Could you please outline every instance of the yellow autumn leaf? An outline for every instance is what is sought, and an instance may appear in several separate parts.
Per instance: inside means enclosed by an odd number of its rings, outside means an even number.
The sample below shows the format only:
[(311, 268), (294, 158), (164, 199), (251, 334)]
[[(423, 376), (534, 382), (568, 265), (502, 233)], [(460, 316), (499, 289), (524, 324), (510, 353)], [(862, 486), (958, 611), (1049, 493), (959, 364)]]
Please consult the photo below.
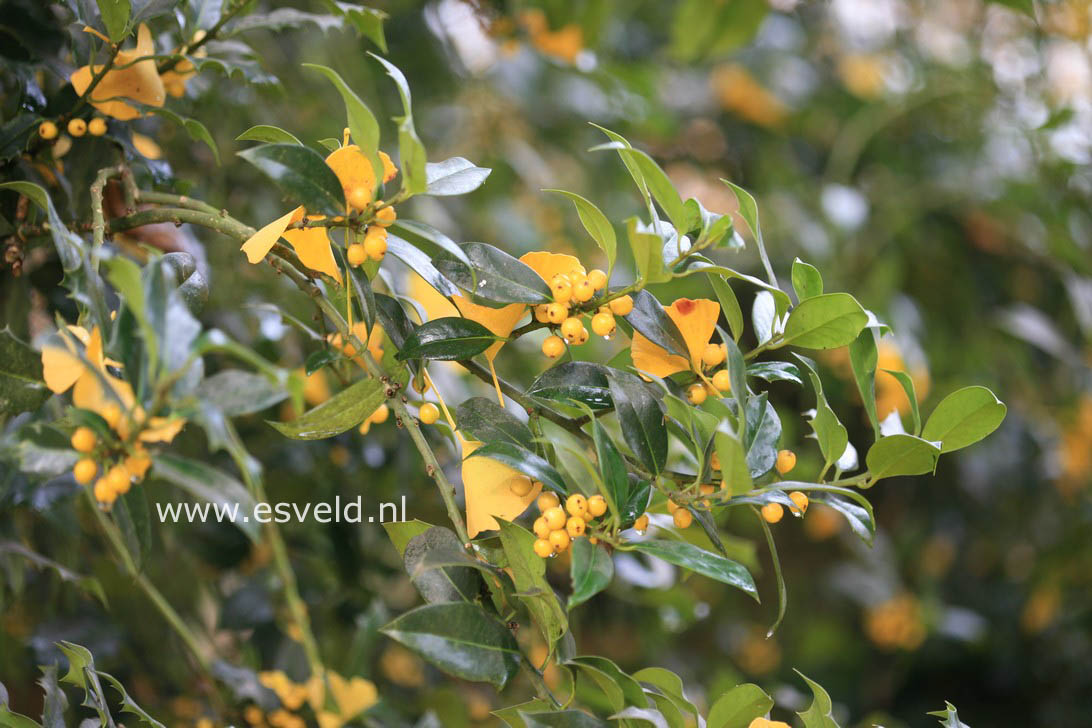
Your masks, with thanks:
[(662, 378), (676, 372), (690, 370), (700, 373), (702, 352), (713, 336), (720, 310), (719, 303), (706, 299), (683, 299), (677, 300), (665, 309), (665, 313), (676, 325), (686, 343), (690, 361), (669, 352), (638, 332), (634, 332), (631, 350), (634, 365), (637, 369)]
[(526, 496), (518, 496), (511, 491), (510, 480), (526, 477), (509, 466), (487, 457), (470, 457), (481, 446), (481, 442), (466, 440), (460, 436), (463, 446), (462, 476), (466, 509), (468, 535), (472, 538), (480, 532), (499, 528), (496, 517), (513, 520), (523, 513), (530, 504), (534, 502), (541, 490), (541, 484), (536, 485)]
[(252, 264), (257, 264), (263, 260), (297, 214), (302, 218), (304, 208), (300, 207), (271, 222), (260, 229), (241, 246), (241, 250), (246, 254), (248, 261)]
[[(155, 53), (151, 32), (145, 23), (138, 28), (138, 40), (135, 49), (118, 52), (114, 62), (115, 67), (105, 73), (92, 92), (91, 105), (104, 114), (124, 121), (139, 117), (141, 113), (137, 108), (121, 99), (128, 99), (150, 106), (163, 106), (165, 99), (165, 89), (158, 72), (155, 59), (151, 57)], [(104, 67), (87, 65), (78, 69), (71, 75), (70, 80), (76, 93), (82, 96), (90, 87), (93, 79)]]

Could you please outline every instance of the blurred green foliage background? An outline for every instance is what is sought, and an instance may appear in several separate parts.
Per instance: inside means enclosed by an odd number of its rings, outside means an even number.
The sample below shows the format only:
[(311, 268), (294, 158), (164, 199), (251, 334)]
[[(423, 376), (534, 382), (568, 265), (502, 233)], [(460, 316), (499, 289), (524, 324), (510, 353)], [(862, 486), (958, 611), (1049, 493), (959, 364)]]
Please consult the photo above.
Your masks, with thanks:
[[(681, 190), (715, 212), (730, 213), (735, 203), (720, 177), (742, 184), (757, 197), (774, 266), (783, 278), (797, 255), (822, 269), (829, 290), (849, 290), (897, 332), (880, 365), (909, 369), (930, 403), (962, 384), (988, 385), (1009, 405), (1009, 417), (993, 438), (941, 462), (937, 476), (886, 481), (870, 492), (881, 530), (871, 551), (819, 511), (777, 529), (790, 600), (787, 619), (773, 638), (764, 639), (775, 608), (769, 573), (759, 582), (767, 603), (760, 606), (700, 577), (675, 584), (675, 575), (623, 556), (612, 588), (573, 614), (580, 651), (610, 656), (625, 670), (660, 664), (680, 674), (699, 702), (742, 677), (757, 682), (784, 704), (806, 703), (793, 667), (824, 684), (851, 725), (911, 725), (950, 699), (971, 725), (1082, 725), (1092, 713), (1092, 501), (1092, 68), (1088, 1), (982, 3), (977, 0), (835, 0), (823, 4), (792, 0), (473, 2), (384, 2), (389, 56), (412, 84), (417, 128), (433, 160), (460, 155), (494, 171), (477, 193), (449, 201), (416, 197), (399, 216), (426, 221), (460, 241), (483, 240), (517, 255), (530, 250), (573, 251), (592, 268), (597, 252), (567, 201), (542, 189), (569, 189), (592, 199), (617, 223), (640, 212), (640, 201), (615, 153), (587, 151), (604, 138), (588, 121), (616, 130), (653, 155)], [(257, 226), (283, 213), (284, 204), (234, 152), (246, 146), (233, 138), (256, 123), (277, 124), (309, 143), (340, 135), (344, 112), (334, 89), (301, 63), (329, 64), (385, 119), (400, 112), (396, 91), (365, 51), (375, 46), (345, 29), (302, 23), (246, 35), (275, 84), (251, 84), (203, 72), (171, 106), (211, 128), (223, 163), (163, 118), (135, 124), (161, 147), (181, 188)], [(89, 563), (110, 594), (110, 612), (39, 573), (4, 590), (0, 671), (15, 704), (34, 705), (34, 664), (48, 660), (54, 638), (82, 642), (139, 697), (182, 719), (194, 708), (180, 651), (164, 645), (157, 619), (119, 618), (149, 611), (108, 565), (85, 553), (75, 508), (50, 508), (62, 490), (14, 484), (2, 498), (48, 515), (50, 556), (63, 563)], [(288, 526), (293, 558), (325, 652), (377, 681), (382, 696), (411, 715), (432, 706), (449, 726), (487, 724), (486, 710), (503, 705), (491, 692), (450, 682), (374, 635), (374, 625), (418, 599), (382, 529), (312, 524)], [(157, 528), (157, 579), (173, 602), (235, 636), (223, 639), (254, 664), (299, 663), (299, 647), (281, 631), (269, 601), (263, 555), (230, 527), (207, 524)], [(409, 516), (440, 523), (444, 517), (415, 455), (391, 423), (319, 443), (288, 442), (254, 416), (239, 426), (253, 453), (266, 467), (273, 500), (325, 500), (363, 492), (370, 503), (409, 494)], [(266, 269), (248, 266), (233, 244), (201, 231), (212, 295), (202, 321), (258, 346), (269, 359), (298, 367), (306, 353), (274, 314), (248, 305), (273, 299), (307, 317), (306, 305)], [(19, 280), (3, 274), (5, 320), (24, 337), (34, 334), (27, 296), (57, 285), (59, 268), (45, 267)], [(870, 432), (848, 378), (828, 395), (858, 443)], [(526, 384), (543, 365), (536, 348), (513, 349), (497, 360), (501, 375)], [(775, 383), (777, 407), (795, 414), (813, 405), (809, 394)], [(486, 394), (480, 383), (458, 379), (453, 371), (436, 373), (445, 392)], [(786, 432), (782, 443), (800, 451), (802, 466), (815, 467), (818, 454), (800, 432)], [(183, 433), (181, 450), (204, 453), (201, 434)], [(742, 520), (727, 529), (758, 543), (762, 534)], [(688, 282), (660, 297), (712, 295)], [(756, 273), (758, 259), (751, 245), (737, 267)], [(761, 547), (749, 557), (759, 572), (769, 567)], [(58, 303), (31, 298), (39, 314)], [(838, 374), (836, 354), (821, 361)]]

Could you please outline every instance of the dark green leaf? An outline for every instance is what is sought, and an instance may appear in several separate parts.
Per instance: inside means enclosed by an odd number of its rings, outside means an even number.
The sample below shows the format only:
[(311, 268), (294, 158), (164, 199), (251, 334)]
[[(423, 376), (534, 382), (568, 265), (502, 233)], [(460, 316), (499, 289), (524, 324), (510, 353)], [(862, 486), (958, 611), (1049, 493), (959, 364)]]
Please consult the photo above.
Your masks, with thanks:
[(734, 340), (738, 342), (744, 331), (744, 323), (743, 314), (737, 298), (727, 279), (723, 276), (718, 274), (709, 274), (708, 279), (713, 288), (721, 307), (721, 312), (725, 317)]
[(489, 348), (492, 344), (500, 339), (484, 326), (470, 319), (458, 317), (444, 317), (426, 322), (416, 329), (403, 345), (397, 356), (398, 360), (417, 359), (440, 360), (467, 360)]
[(678, 355), (689, 361), (689, 351), (684, 338), (675, 323), (666, 313), (664, 308), (654, 296), (646, 290), (643, 289), (633, 294), (633, 309), (624, 319), (637, 331), (654, 343), (672, 354)]
[[(460, 263), (466, 266), (470, 266), (471, 262), (464, 250), (448, 236), (426, 224), (410, 220), (397, 220), (388, 230), (397, 233), (414, 246), (425, 252), (426, 256), (431, 259), (446, 253)], [(452, 295), (457, 291), (453, 288), (452, 293), (447, 295)]]
[(131, 10), (130, 0), (97, 0), (101, 17), (111, 41), (118, 44), (128, 35), (129, 21)]
[(851, 295), (844, 293), (830, 293), (805, 299), (793, 309), (785, 326), (783, 337), (784, 344), (813, 349), (832, 349), (849, 344), (855, 340), (868, 321), (868, 316), (858, 302)]
[(491, 173), (491, 169), (478, 167), (468, 160), (461, 157), (453, 157), (441, 162), (426, 164), (425, 172), (427, 180), (427, 187), (424, 194), (435, 196), (450, 196), (466, 194), (472, 192), (482, 185)]
[(414, 245), (392, 233), (388, 233), (387, 241), (389, 253), (398, 258), (440, 293), (445, 296), (453, 296), (459, 293), (458, 288), (435, 267), (429, 255)]
[(450, 602), (422, 606), (404, 614), (384, 627), (381, 631), (447, 673), (458, 678), (478, 682), (489, 682), (500, 690), (518, 670), (520, 662), (519, 646), (506, 626), (492, 617), (477, 605), (464, 602)]
[(542, 712), (549, 712), (553, 706), (547, 700), (540, 698), (534, 698), (526, 702), (492, 711), (492, 714), (504, 721), (511, 728), (527, 728), (527, 724), (522, 715), (527, 714), (532, 715)]
[(855, 381), (867, 414), (872, 425), (876, 439), (880, 437), (879, 423), (876, 410), (875, 387), (875, 376), (878, 360), (878, 354), (873, 329), (865, 328), (849, 347), (850, 361)]
[(332, 215), (345, 214), (346, 204), (341, 184), (331, 168), (327, 166), (322, 156), (310, 148), (293, 144), (264, 144), (237, 153), (256, 167), (279, 187), (287, 196), (303, 205), (309, 212)]
[(406, 341), (410, 339), (413, 335), (415, 327), (409, 319), (400, 303), (392, 297), (382, 294), (375, 294), (378, 319), (384, 331), (399, 350), (404, 346)]
[(308, 376), (321, 369), (327, 365), (342, 358), (341, 352), (332, 348), (323, 348), (313, 352), (305, 359), (305, 371)]
[(0, 413), (11, 415), (36, 410), (51, 394), (44, 381), (40, 354), (18, 339), (6, 326), (0, 333)]
[(580, 402), (597, 409), (606, 408), (612, 405), (610, 386), (607, 375), (607, 368), (600, 364), (592, 362), (574, 361), (559, 364), (543, 372), (530, 386), (527, 393), (538, 398), (564, 402), (569, 401)]
[(455, 416), (459, 429), (482, 443), (505, 442), (530, 450), (533, 448), (533, 435), (525, 424), (493, 400), (481, 397), (473, 397), (462, 402), (456, 409)]
[[(871, 511), (858, 503), (853, 502), (846, 497), (824, 492), (813, 492), (809, 494), (809, 498), (812, 503), (820, 503), (830, 506), (842, 514), (855, 534), (867, 544), (871, 545), (875, 531), (875, 523)], [(785, 487), (790, 487), (786, 482)]]
[(781, 422), (773, 406), (768, 400), (768, 396), (765, 392), (760, 395), (749, 399), (745, 408), (747, 428), (743, 438), (743, 442), (747, 455), (747, 464), (752, 477), (758, 477), (771, 469), (776, 461), (779, 440), (781, 433)]
[(758, 602), (758, 595), (753, 579), (747, 569), (740, 563), (705, 550), (686, 542), (652, 539), (632, 544), (635, 549), (741, 590), (750, 595)]
[(733, 431), (727, 419), (723, 419), (720, 423), (714, 437), (716, 452), (720, 463), (722, 479), (728, 484), (730, 494), (739, 495), (748, 492), (752, 487), (752, 478), (747, 464), (746, 453), (741, 441)]
[(665, 467), (668, 446), (666, 429), (664, 425), (664, 414), (659, 401), (640, 378), (627, 372), (610, 369), (608, 375), (612, 399), (621, 424), (625, 440), (640, 462), (653, 474), (658, 474)]
[(387, 73), (395, 82), (401, 96), (403, 107), (403, 116), (394, 118), (398, 125), (400, 159), (403, 189), (410, 194), (419, 194), (426, 191), (428, 184), (426, 170), (427, 159), (424, 147), (417, 135), (413, 119), (411, 93), (408, 82), (401, 70), (384, 58), (373, 53), (368, 53), (383, 66)]
[(461, 288), (484, 303), (548, 303), (553, 299), (548, 285), (535, 271), (520, 261), (495, 247), (482, 243), (468, 243), (463, 246), (463, 251), (470, 262), (470, 269), (445, 253), (435, 260), (436, 267), (448, 278)]
[(412, 537), (405, 546), (403, 554), (404, 567), (412, 582), (427, 603), (463, 601), (472, 602), (478, 597), (482, 583), (476, 570), (481, 564), (468, 555), (458, 537), (449, 528), (433, 527)]
[(621, 456), (613, 442), (596, 419), (593, 418), (591, 423), (599, 470), (605, 489), (605, 494), (612, 512), (619, 513), (622, 507), (629, 499), (629, 485), (628, 472)]
[(866, 463), (870, 473), (870, 482), (874, 482), (882, 478), (904, 475), (914, 475), (932, 472), (942, 451), (939, 442), (933, 442), (907, 434), (894, 434), (880, 439), (873, 444), (866, 456)]
[(664, 667), (648, 667), (631, 674), (634, 680), (653, 685), (680, 710), (694, 715), (698, 715), (698, 709), (686, 696), (683, 682), (679, 676)]
[(531, 451), (509, 442), (496, 441), (484, 445), (476, 449), (470, 457), (488, 457), (509, 466), (536, 480), (540, 481), (547, 487), (562, 495), (568, 495), (568, 489), (560, 474), (551, 464)]
[(121, 705), (121, 712), (133, 714), (144, 724), (152, 726), (155, 728), (165, 728), (163, 724), (156, 720), (135, 702), (118, 680), (111, 675), (101, 671), (97, 671), (97, 675), (111, 685), (118, 694)]
[(592, 545), (588, 539), (580, 538), (573, 541), (570, 569), (572, 592), (568, 601), (569, 610), (585, 602), (608, 586), (613, 578), (614, 569), (611, 557), (605, 548), (600, 545)]
[(768, 382), (786, 381), (801, 385), (803, 382), (799, 368), (789, 362), (777, 361), (755, 362), (747, 367), (747, 375), (762, 379)]
[[(365, 378), (356, 382), (322, 403), (293, 420), (284, 423), (269, 421), (269, 424), (282, 434), (293, 439), (302, 440), (312, 440), (329, 438), (346, 431), (362, 422), (369, 416), (385, 401), (387, 385), (375, 378)], [(405, 376), (404, 371), (401, 375), (404, 382)]]
[(533, 546), (536, 536), (520, 526), (498, 518), (501, 541), (520, 600), (525, 604), (551, 650), (568, 628), (567, 616), (546, 578), (546, 561), (534, 553)]
[(588, 655), (571, 658), (566, 664), (580, 668), (593, 679), (607, 697), (608, 703), (614, 711), (622, 710), (626, 705), (647, 706), (647, 700), (643, 689), (637, 681), (623, 671), (611, 660), (601, 656)]
[(418, 519), (407, 521), (389, 521), (382, 524), (392, 543), (396, 548), (400, 556), (404, 556), (407, 545), (412, 538), (434, 527), (430, 524)]
[(951, 393), (942, 400), (930, 415), (922, 431), (922, 437), (927, 440), (942, 442), (942, 452), (949, 452), (963, 448), (981, 440), (998, 428), (1006, 414), (1006, 406), (987, 388), (979, 386), (969, 386)]

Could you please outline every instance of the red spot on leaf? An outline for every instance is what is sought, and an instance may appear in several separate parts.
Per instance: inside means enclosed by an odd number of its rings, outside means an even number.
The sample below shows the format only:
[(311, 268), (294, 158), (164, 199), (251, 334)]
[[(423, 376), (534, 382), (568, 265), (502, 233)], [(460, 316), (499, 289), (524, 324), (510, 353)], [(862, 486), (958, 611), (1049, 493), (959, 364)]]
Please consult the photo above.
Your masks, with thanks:
[(682, 315), (686, 316), (693, 312), (696, 306), (696, 302), (694, 300), (682, 298), (675, 301), (674, 304), (677, 311)]

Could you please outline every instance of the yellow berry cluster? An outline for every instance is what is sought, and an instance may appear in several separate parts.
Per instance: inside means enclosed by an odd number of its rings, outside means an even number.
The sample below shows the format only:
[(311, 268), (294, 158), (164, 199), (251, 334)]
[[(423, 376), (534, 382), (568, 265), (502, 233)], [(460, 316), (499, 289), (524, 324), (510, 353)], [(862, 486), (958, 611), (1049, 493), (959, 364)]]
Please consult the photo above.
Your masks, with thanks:
[[(107, 130), (106, 120), (101, 117), (94, 117), (89, 122), (81, 118), (74, 118), (68, 121), (66, 127), (68, 133), (71, 137), (78, 138), (89, 132), (94, 136), (103, 136)], [(38, 131), (39, 135), (43, 140), (50, 141), (58, 137), (59, 131), (58, 125), (53, 121), (45, 120), (39, 126)]]
[[(668, 512), (672, 515), (674, 524), (678, 528), (684, 529), (689, 527), (693, 522), (693, 515), (691, 511), (679, 505), (674, 500), (668, 499), (667, 504)], [(703, 486), (703, 488), (707, 487), (711, 489), (713, 486)]]
[(605, 338), (610, 337), (616, 329), (615, 316), (626, 316), (633, 308), (632, 298), (627, 295), (616, 298), (594, 310), (585, 310), (585, 305), (607, 286), (607, 276), (602, 270), (594, 269), (586, 274), (577, 269), (567, 274), (558, 273), (549, 282), (554, 302), (536, 305), (534, 312), (536, 321), (550, 326), (556, 332), (545, 339), (542, 345), (542, 353), (552, 359), (564, 353), (566, 341), (570, 345), (580, 345), (588, 341), (589, 333), (580, 316), (585, 315), (590, 316), (590, 325), (594, 333)]
[[(717, 395), (731, 391), (731, 377), (728, 368), (724, 367), (714, 372), (710, 380), (715, 392), (711, 392), (708, 386), (700, 382), (692, 384), (687, 391), (688, 400), (693, 404), (700, 405), (710, 393)], [(704, 348), (701, 357), (703, 368), (707, 370), (713, 369), (724, 363), (727, 357), (727, 352), (724, 344), (709, 343)]]
[(363, 264), (366, 260), (381, 261), (387, 250), (388, 227), (396, 220), (396, 214), (393, 207), (384, 207), (376, 213), (375, 223), (368, 226), (362, 243), (353, 243), (348, 246), (346, 253), (349, 264), (355, 267)]
[[(542, 515), (534, 521), (533, 530), (537, 538), (533, 546), (535, 553), (543, 559), (563, 552), (568, 549), (573, 540), (585, 535), (590, 521), (605, 514), (608, 508), (605, 499), (600, 495), (594, 495), (588, 498), (580, 494), (568, 496), (563, 509), (557, 495), (552, 492), (544, 492), (538, 497), (537, 504)], [(598, 538), (588, 537), (592, 543), (598, 543)], [(531, 492), (529, 487), (524, 494)]]
[[(134, 480), (140, 482), (151, 465), (150, 455), (138, 443), (128, 452), (111, 452), (117, 449), (100, 442), (92, 429), (81, 425), (73, 433), (70, 441), (73, 449), (82, 455), (73, 468), (73, 476), (78, 483), (85, 485), (94, 482), (92, 488), (94, 497), (101, 503), (109, 506), (120, 496), (129, 491)], [(96, 479), (100, 472), (101, 464), (102, 475)], [(120, 420), (120, 409), (117, 413)], [(110, 415), (110, 411), (103, 414)]]

